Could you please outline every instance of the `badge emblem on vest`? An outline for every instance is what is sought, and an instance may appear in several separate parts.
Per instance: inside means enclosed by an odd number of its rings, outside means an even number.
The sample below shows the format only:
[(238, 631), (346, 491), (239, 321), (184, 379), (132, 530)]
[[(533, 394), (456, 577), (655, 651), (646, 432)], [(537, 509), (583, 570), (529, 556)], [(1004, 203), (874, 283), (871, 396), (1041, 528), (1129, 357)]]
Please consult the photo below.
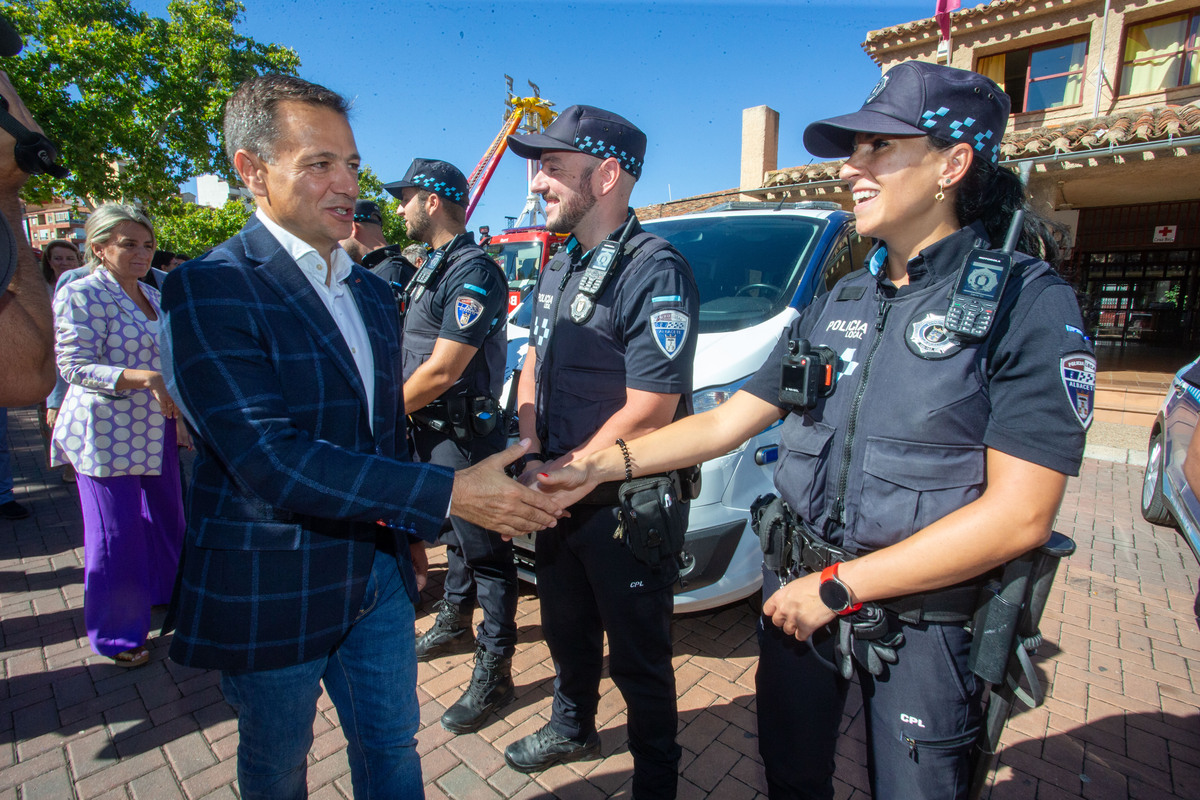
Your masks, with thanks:
[(469, 327), (477, 321), (481, 315), (484, 309), (483, 304), (475, 298), (470, 296), (460, 296), (456, 299), (455, 312), (455, 317), (457, 325), (461, 329), (465, 329)]
[(1093, 417), (1096, 375), (1096, 362), (1093, 356), (1083, 353), (1064, 357), (1060, 361), (1062, 382), (1074, 413), (1082, 426), (1086, 429), (1090, 424)]
[(921, 317), (910, 323), (906, 337), (906, 343), (911, 352), (921, 358), (928, 360), (940, 360), (951, 356), (961, 350), (961, 344), (951, 336), (944, 326), (945, 315), (934, 312), (927, 312)]
[(578, 293), (573, 300), (571, 305), (570, 312), (572, 321), (578, 324), (584, 324), (591, 316), (595, 305), (593, 299), (582, 293)]
[(651, 325), (655, 340), (661, 350), (668, 358), (673, 359), (677, 356), (686, 338), (690, 321), (687, 314), (678, 310), (671, 309), (653, 312), (650, 317)]

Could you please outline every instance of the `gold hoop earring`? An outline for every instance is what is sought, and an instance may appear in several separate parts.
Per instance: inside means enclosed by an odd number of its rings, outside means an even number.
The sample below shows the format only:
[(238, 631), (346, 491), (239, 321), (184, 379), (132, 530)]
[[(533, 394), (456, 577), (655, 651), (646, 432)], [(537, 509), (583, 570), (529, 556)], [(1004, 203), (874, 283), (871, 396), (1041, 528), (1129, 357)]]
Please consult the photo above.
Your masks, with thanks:
[(944, 191), (942, 186), (939, 186), (939, 190), (935, 196), (935, 201), (940, 204), (944, 201), (945, 197)]

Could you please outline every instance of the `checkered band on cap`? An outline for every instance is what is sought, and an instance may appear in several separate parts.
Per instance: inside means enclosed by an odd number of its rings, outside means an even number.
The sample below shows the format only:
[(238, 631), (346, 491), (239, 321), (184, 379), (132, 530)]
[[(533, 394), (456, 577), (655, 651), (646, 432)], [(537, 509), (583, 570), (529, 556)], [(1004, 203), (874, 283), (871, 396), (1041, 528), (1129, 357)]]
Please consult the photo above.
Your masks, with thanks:
[(575, 136), (574, 144), (581, 152), (598, 157), (602, 159), (611, 157), (616, 158), (624, 169), (636, 177), (640, 174), (644, 161), (629, 153), (612, 143), (608, 143), (603, 140), (594, 140), (591, 135)]
[(465, 198), (464, 192), (449, 185), (435, 176), (418, 173), (408, 179), (414, 186), (418, 186), (443, 196), (461, 205)]
[(986, 157), (994, 164), (998, 161), (1000, 143), (992, 129), (982, 127), (978, 120), (968, 115), (957, 119), (947, 107), (941, 105), (938, 109), (926, 109), (921, 116), (920, 127), (926, 129), (930, 135), (951, 141), (967, 141), (977, 152)]

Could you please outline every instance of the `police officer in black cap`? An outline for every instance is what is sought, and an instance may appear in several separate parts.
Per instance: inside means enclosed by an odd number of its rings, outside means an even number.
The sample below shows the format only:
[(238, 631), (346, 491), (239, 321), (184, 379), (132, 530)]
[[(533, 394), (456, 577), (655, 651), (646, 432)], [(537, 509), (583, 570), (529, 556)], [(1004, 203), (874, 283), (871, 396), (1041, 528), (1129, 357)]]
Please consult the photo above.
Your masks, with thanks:
[[(531, 188), (545, 199), (548, 230), (573, 235), (539, 276), (531, 337), (518, 393), (521, 436), (534, 439), (523, 477), (528, 482), (544, 469), (653, 430), (690, 411), (698, 297), (690, 266), (666, 241), (643, 231), (627, 202), (643, 165), (647, 137), (636, 126), (616, 114), (589, 106), (571, 106), (540, 134), (509, 136), (510, 147), (518, 156), (541, 161)], [(633, 793), (638, 799), (675, 797), (680, 750), (676, 742), (677, 711), (670, 628), (678, 569), (674, 556), (645, 563), (621, 540), (615, 515), (617, 483), (611, 483), (571, 508), (571, 517), (536, 537), (536, 566), (543, 631), (557, 670), (551, 722), (505, 749), (508, 765), (524, 773), (595, 755), (600, 747), (595, 725), (605, 632), (610, 645), (610, 674), (627, 702), (630, 749), (634, 762)]]
[(380, 207), (374, 201), (358, 199), (355, 204), (351, 236), (339, 242), (355, 263), (363, 264), (367, 255), (387, 245), (382, 227), (383, 221)]
[[(878, 240), (863, 270), (850, 274), (788, 327), (771, 357), (743, 389), (719, 407), (627, 444), (628, 456), (611, 447), (540, 481), (543, 487), (581, 492), (628, 469), (635, 475), (698, 462), (727, 452), (782, 418), (780, 456), (774, 482), (784, 502), (756, 504), (757, 528), (767, 543), (757, 691), (759, 738), (770, 798), (832, 798), (836, 743), (851, 673), (860, 679), (866, 714), (870, 784), (875, 800), (962, 798), (967, 794), (971, 752), (980, 728), (983, 684), (967, 665), (973, 637), (968, 628), (984, 575), (1048, 541), (1069, 475), (1077, 475), (1093, 406), (1095, 361), (1072, 289), (1047, 265), (1057, 257), (1053, 236), (1027, 208), (1021, 180), (998, 164), (999, 144), (1007, 122), (1010, 100), (994, 82), (976, 73), (910, 61), (886, 73), (858, 112), (812, 124), (805, 132), (806, 149), (821, 157), (848, 157), (840, 171), (853, 196), (859, 232)], [(1018, 244), (1009, 264), (1000, 249), (1011, 231)], [(995, 632), (975, 631), (981, 643)]]
[[(460, 469), (504, 449), (505, 437), (498, 400), (502, 386), (507, 346), (505, 320), (508, 284), (498, 265), (477, 246), (465, 226), (466, 179), (458, 169), (443, 161), (417, 158), (402, 179), (383, 187), (400, 199), (399, 213), (405, 220), (409, 237), (433, 246), (433, 253), (406, 286), (407, 304), (402, 342), (405, 411), (411, 419), (415, 452), (421, 461)], [(480, 728), (490, 713), (513, 701), (511, 661), (516, 639), (517, 578), (510, 540), (453, 516), (442, 540), (447, 546), (448, 571), (434, 626), (416, 642), (417, 659), (422, 661), (471, 647), (471, 621), (476, 602), (482, 609), (472, 680), (464, 695), (442, 715), (442, 726), (453, 733), (465, 733)]]

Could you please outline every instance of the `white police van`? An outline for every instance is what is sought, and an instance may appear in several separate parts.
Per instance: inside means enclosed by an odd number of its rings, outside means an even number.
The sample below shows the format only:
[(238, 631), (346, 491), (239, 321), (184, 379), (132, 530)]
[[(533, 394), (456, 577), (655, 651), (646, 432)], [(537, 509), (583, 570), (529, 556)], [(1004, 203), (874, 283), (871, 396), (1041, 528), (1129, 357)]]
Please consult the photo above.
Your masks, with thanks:
[[(774, 203), (738, 202), (722, 204), (704, 212), (642, 222), (645, 229), (670, 241), (690, 263), (700, 292), (697, 348), (694, 373), (694, 405), (697, 413), (714, 408), (738, 390), (770, 354), (784, 328), (816, 297), (828, 291), (840, 277), (863, 265), (871, 242), (856, 236), (852, 214), (829, 202)], [(756, 435), (742, 447), (702, 464), (702, 494), (692, 502), (680, 581), (675, 594), (675, 612), (703, 611), (757, 595), (761, 584), (761, 551), (749, 519), (749, 506), (759, 495), (773, 491), (772, 476), (778, 453), (778, 423)], [(532, 307), (527, 301), (511, 315), (509, 329), (507, 382), (526, 352)], [(515, 550), (520, 576), (533, 583), (533, 537), (517, 537)]]

